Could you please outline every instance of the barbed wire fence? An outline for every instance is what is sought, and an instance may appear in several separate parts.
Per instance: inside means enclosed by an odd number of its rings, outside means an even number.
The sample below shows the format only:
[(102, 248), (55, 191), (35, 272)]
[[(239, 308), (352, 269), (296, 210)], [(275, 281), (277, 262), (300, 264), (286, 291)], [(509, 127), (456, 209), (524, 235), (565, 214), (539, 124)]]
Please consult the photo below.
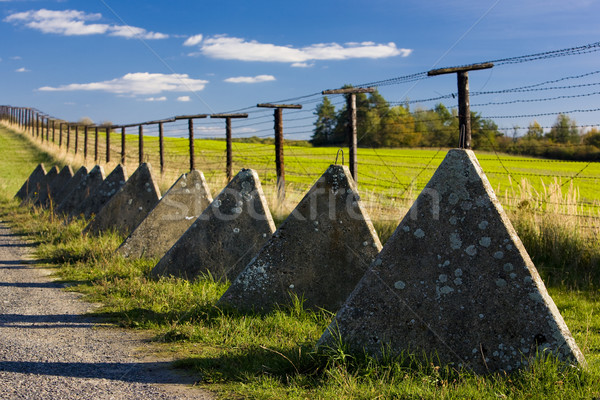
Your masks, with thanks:
[[(121, 125), (89, 125), (61, 120), (29, 107), (0, 106), (0, 117), (4, 123), (25, 133), (41, 144), (82, 164), (104, 164), (108, 170), (120, 163), (133, 169), (143, 162), (148, 162), (161, 177), (165, 189), (182, 173), (195, 169), (202, 170), (214, 192), (227, 185), (228, 177), (243, 168), (252, 168), (258, 172), (271, 206), (288, 213), (316, 180), (335, 159), (339, 147), (311, 147), (303, 140), (315, 133), (315, 107), (324, 100), (320, 92), (275, 101), (271, 104), (296, 103), (301, 109), (285, 110), (285, 201), (277, 196), (276, 153), (273, 142), (273, 111), (254, 106), (228, 111), (222, 114), (244, 113), (246, 118), (232, 121), (234, 137), (227, 139), (224, 121), (202, 114), (170, 117), (159, 120)], [(532, 212), (543, 212), (551, 208), (560, 215), (583, 218), (582, 227), (597, 227), (600, 219), (600, 196), (580, 193), (581, 189), (597, 188), (600, 183), (599, 163), (511, 157), (504, 155), (490, 142), (489, 151), (478, 153), (479, 161), (506, 209), (513, 210), (528, 206), (532, 200), (526, 197), (536, 197)], [(358, 132), (358, 164), (359, 186), (362, 198), (374, 218), (396, 220), (401, 218), (432, 175), (445, 155), (444, 147), (414, 151), (360, 146), (365, 133)], [(502, 121), (562, 114), (598, 113), (600, 108), (592, 107), (537, 113), (503, 114), (486, 113), (487, 108), (511, 104), (551, 103), (556, 100), (592, 98), (600, 95), (596, 88), (600, 83), (589, 81), (600, 75), (600, 69), (582, 73), (563, 76), (556, 79), (496, 90), (470, 92), (470, 97), (485, 99), (470, 106), (482, 112), (481, 118)], [(600, 41), (582, 46), (491, 61), (496, 66), (509, 65), (600, 52)], [(452, 112), (457, 109), (455, 92), (433, 97), (387, 101), (389, 106), (402, 106), (442, 104)], [(432, 78), (422, 72), (353, 86), (358, 87), (380, 87), (408, 84)], [(337, 109), (346, 105), (345, 95), (331, 95), (331, 104)], [(523, 132), (528, 127), (504, 126), (496, 130), (503, 132)], [(599, 127), (600, 123), (575, 126), (580, 129)], [(497, 96), (512, 96), (505, 100), (496, 100)], [(572, 143), (564, 146), (580, 147), (582, 143)], [(418, 108), (413, 113), (430, 111)], [(441, 117), (434, 117), (431, 122), (439, 122)], [(551, 143), (535, 145), (551, 147)], [(585, 91), (576, 93), (567, 92), (573, 90)], [(228, 146), (232, 153), (227, 155)]]

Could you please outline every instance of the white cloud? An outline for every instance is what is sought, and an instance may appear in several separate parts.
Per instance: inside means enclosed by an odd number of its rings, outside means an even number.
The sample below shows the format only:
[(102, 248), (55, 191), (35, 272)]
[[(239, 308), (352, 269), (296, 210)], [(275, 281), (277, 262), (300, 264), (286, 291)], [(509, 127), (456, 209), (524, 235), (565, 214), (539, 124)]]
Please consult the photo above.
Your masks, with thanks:
[(177, 98), (177, 101), (182, 102), (187, 102), (191, 101), (191, 100), (190, 96), (181, 96)]
[(6, 22), (11, 22), (17, 24), (22, 24), (32, 29), (38, 30), (44, 33), (50, 33), (68, 36), (73, 36), (103, 34), (128, 38), (157, 39), (163, 39), (169, 36), (161, 33), (150, 32), (142, 28), (123, 25), (113, 25), (97, 23), (88, 23), (91, 21), (96, 21), (101, 19), (102, 15), (98, 13), (87, 13), (75, 10), (63, 10), (57, 11), (44, 9), (15, 13), (10, 15), (3, 20)]
[(160, 101), (165, 101), (167, 100), (166, 96), (161, 96), (163, 97), (150, 97), (143, 100), (146, 101), (151, 102)]
[(297, 67), (309, 66), (309, 61), (324, 60), (343, 60), (355, 58), (370, 58), (374, 59), (398, 56), (406, 57), (412, 53), (411, 49), (396, 48), (395, 43), (379, 44), (368, 42), (357, 43), (353, 42), (342, 45), (335, 43), (320, 43), (300, 48), (250, 41), (240, 38), (219, 35), (204, 39), (200, 47), (200, 54), (213, 58), (232, 60), (293, 63)]
[(153, 32), (149, 32), (142, 28), (125, 25), (126, 26), (111, 26), (109, 30), (109, 35), (127, 38), (158, 39), (165, 39), (169, 37), (168, 35), (160, 33)]
[(271, 75), (257, 75), (259, 76), (251, 77), (246, 77), (242, 76), (238, 77), (234, 77), (228, 78), (224, 80), (225, 82), (234, 83), (258, 83), (262, 82), (273, 81), (277, 79), (273, 76)]
[(19, 56), (11, 56), (10, 59), (13, 60), (20, 60), (23, 58)]
[(23, 67), (20, 68), (15, 71), (18, 72), (28, 72), (31, 71)]
[(193, 46), (197, 45), (202, 41), (203, 37), (203, 35), (201, 34), (196, 34), (198, 35), (194, 35), (187, 38), (183, 44), (185, 46)]
[(164, 92), (180, 92), (199, 91), (203, 90), (208, 81), (204, 80), (191, 78), (186, 74), (165, 74), (141, 72), (127, 74), (122, 77), (106, 81), (78, 84), (77, 83), (53, 87), (48, 86), (39, 88), (40, 91), (103, 91), (111, 93), (131, 95), (147, 95), (158, 94)]
[(297, 62), (299, 63), (295, 63), (291, 64), (292, 67), (303, 68), (309, 68), (314, 66), (314, 63)]

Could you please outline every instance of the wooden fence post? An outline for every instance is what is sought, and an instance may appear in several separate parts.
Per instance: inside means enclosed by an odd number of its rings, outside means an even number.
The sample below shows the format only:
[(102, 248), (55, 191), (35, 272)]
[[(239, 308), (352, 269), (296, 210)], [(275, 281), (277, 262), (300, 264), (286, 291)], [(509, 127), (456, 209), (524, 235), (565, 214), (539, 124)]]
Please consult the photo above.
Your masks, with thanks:
[(164, 173), (164, 137), (163, 126), (163, 122), (159, 122), (158, 124), (159, 132), (159, 154), (160, 170), (162, 176)]
[(208, 116), (205, 114), (198, 114), (196, 115), (190, 115), (176, 116), (174, 120), (180, 120), (187, 119), (188, 121), (189, 148), (190, 166), (190, 171), (193, 171), (195, 168), (195, 157), (194, 138), (193, 119), (200, 118), (205, 118)]
[(75, 128), (74, 134), (75, 142), (74, 140), (75, 148), (75, 155), (77, 154), (78, 150), (78, 126), (76, 123)]
[(452, 73), (457, 73), (458, 99), (459, 113), (459, 148), (466, 149), (471, 149), (471, 124), (470, 115), (469, 96), (468, 71), (473, 70), (489, 69), (493, 67), (493, 63), (483, 63), (481, 64), (474, 64), (466, 66), (453, 68), (442, 68), (428, 71), (428, 76), (433, 76)]
[(212, 114), (210, 118), (224, 118), (226, 121), (226, 174), (228, 182), (233, 178), (232, 170), (233, 166), (232, 147), (232, 137), (231, 118), (248, 118), (247, 112), (242, 114)]
[(143, 162), (144, 152), (143, 144), (144, 146), (143, 139), (143, 126), (140, 124), (138, 128), (138, 143), (139, 147), (138, 150), (138, 155), (139, 164), (140, 166)]
[(126, 161), (126, 142), (125, 138), (126, 134), (126, 129), (123, 125), (121, 128), (121, 164), (124, 165), (125, 165)]
[(343, 88), (345, 89), (327, 90), (322, 92), (323, 95), (330, 94), (343, 94), (348, 95), (347, 99), (348, 125), (349, 160), (349, 168), (354, 181), (357, 182), (357, 123), (356, 100), (356, 93), (372, 93), (376, 90), (373, 88)]
[(283, 139), (283, 130), (282, 109), (301, 109), (303, 106), (296, 104), (276, 104), (262, 103), (257, 105), (257, 107), (268, 108), (274, 108), (274, 121), (275, 143), (275, 156), (276, 166), (277, 182), (278, 198), (280, 203), (282, 203), (285, 197), (285, 171), (284, 162)]
[(88, 125), (84, 125), (84, 160), (88, 159), (87, 158), (88, 148)]
[(96, 164), (98, 161), (99, 139), (99, 135), (98, 126), (95, 126), (95, 155), (94, 160)]
[(109, 163), (110, 161), (110, 136), (111, 128), (112, 127), (108, 126), (106, 128), (106, 163)]

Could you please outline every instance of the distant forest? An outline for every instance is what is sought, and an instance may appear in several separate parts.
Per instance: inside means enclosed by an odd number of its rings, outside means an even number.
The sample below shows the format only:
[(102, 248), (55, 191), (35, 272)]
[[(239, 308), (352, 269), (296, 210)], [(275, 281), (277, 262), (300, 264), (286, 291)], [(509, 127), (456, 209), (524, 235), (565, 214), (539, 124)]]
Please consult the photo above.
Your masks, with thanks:
[[(457, 147), (459, 130), (456, 109), (449, 110), (441, 103), (429, 110), (418, 108), (410, 110), (408, 104), (392, 106), (376, 91), (368, 95), (362, 93), (356, 94), (358, 142), (360, 147)], [(525, 135), (516, 137), (517, 128), (512, 135), (499, 131), (498, 126), (492, 120), (482, 118), (479, 113), (471, 111), (472, 145), (473, 149), (496, 151), (552, 158), (579, 160), (600, 160), (600, 130), (593, 128), (584, 133), (568, 115), (560, 114), (550, 129), (545, 132), (537, 121), (531, 121)], [(340, 146), (347, 143), (348, 116), (345, 105), (337, 111), (329, 99), (325, 97), (315, 110), (316, 120), (313, 134), (310, 142), (314, 146)]]

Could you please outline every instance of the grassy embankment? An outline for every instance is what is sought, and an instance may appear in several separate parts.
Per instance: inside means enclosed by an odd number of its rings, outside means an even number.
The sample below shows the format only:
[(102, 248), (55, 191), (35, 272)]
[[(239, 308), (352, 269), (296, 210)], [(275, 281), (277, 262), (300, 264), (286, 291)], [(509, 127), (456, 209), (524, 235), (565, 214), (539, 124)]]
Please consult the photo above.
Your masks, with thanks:
[(372, 398), (376, 397), (425, 398), (600, 398), (600, 297), (598, 293), (600, 252), (596, 230), (580, 227), (582, 219), (564, 214), (581, 213), (572, 207), (574, 192), (562, 194), (562, 188), (548, 188), (551, 198), (543, 197), (545, 201), (553, 205), (542, 218), (532, 211), (535, 198), (529, 197), (526, 187), (510, 196), (518, 210), (511, 217), (577, 342), (588, 360), (589, 370), (565, 369), (550, 359), (539, 361), (528, 369), (512, 375), (475, 376), (465, 371), (455, 371), (413, 361), (409, 358), (376, 361), (360, 355), (347, 354), (341, 346), (323, 354), (314, 354), (314, 344), (331, 319), (330, 313), (307, 311), (297, 302), (266, 315), (240, 314), (221, 311), (213, 305), (227, 286), (205, 278), (190, 282), (174, 279), (151, 280), (147, 273), (157, 260), (127, 261), (112, 254), (122, 239), (116, 235), (106, 234), (93, 239), (80, 234), (85, 222), (59, 223), (48, 211), (32, 210), (18, 206), (11, 198), (39, 161), (53, 162), (21, 137), (0, 128), (0, 149), (4, 155), (0, 161), (0, 217), (26, 238), (39, 243), (35, 255), (55, 269), (57, 276), (70, 284), (70, 289), (85, 293), (87, 299), (105, 304), (97, 313), (125, 327), (149, 330), (155, 335), (157, 351), (168, 353), (179, 359), (178, 366), (195, 370), (200, 384), (227, 397), (238, 395), (259, 398)]

